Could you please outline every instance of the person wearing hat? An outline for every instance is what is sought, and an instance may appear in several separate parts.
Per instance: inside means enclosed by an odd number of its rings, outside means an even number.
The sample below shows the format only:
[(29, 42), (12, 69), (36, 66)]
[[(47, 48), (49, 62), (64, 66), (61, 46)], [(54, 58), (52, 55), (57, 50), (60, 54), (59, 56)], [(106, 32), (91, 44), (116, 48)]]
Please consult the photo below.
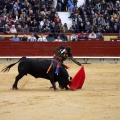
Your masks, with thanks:
[(10, 33), (17, 33), (17, 28), (16, 30), (15, 25), (11, 25), (13, 26), (10, 28)]

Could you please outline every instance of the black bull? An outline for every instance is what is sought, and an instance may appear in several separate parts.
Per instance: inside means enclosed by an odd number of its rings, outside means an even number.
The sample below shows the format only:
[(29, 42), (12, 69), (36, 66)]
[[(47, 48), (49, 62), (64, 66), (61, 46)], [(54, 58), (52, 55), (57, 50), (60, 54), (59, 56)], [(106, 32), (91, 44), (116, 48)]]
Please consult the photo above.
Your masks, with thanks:
[[(9, 71), (11, 67), (18, 63), (19, 63), (18, 68), (18, 74), (15, 79), (15, 81), (13, 85), (13, 89), (18, 89), (17, 85), (19, 80), (25, 75), (29, 74), (36, 78), (44, 78), (50, 80), (50, 81), (53, 86), (54, 90), (56, 90), (57, 89), (55, 83), (56, 82), (58, 81), (59, 85), (62, 88), (60, 89), (64, 89), (65, 88), (66, 90), (69, 89), (67, 86), (69, 83), (69, 75), (64, 65), (62, 63), (59, 69), (59, 73), (58, 76), (55, 72), (57, 64), (57, 61), (55, 60), (50, 60), (44, 59), (42, 60), (38, 59), (34, 59), (30, 58), (22, 57), (20, 60), (15, 63), (9, 65), (1, 71), (5, 72), (8, 71)], [(47, 74), (47, 71), (51, 63), (52, 62), (54, 63), (51, 68), (49, 72)]]

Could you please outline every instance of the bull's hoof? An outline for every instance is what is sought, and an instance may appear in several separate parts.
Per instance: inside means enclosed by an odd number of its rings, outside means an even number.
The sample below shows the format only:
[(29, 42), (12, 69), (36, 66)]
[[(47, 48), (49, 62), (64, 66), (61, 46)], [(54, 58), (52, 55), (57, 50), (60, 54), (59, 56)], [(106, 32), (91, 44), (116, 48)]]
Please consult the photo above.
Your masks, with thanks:
[(55, 88), (54, 87), (54, 91), (57, 91), (59, 89)]
[(66, 90), (70, 90), (70, 88), (66, 87), (65, 88)]
[(59, 86), (59, 87), (59, 88), (63, 89), (65, 88), (60, 85)]
[(18, 90), (18, 87), (13, 86), (12, 89), (14, 90)]

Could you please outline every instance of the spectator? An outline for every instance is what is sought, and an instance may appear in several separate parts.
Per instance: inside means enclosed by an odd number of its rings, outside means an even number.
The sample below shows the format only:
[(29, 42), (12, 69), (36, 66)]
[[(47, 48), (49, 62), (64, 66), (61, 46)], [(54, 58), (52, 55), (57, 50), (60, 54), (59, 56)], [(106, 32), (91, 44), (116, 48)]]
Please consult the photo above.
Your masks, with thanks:
[(3, 41), (4, 40), (4, 36), (0, 36), (0, 41)]
[(32, 19), (29, 17), (27, 21), (27, 23), (29, 27), (29, 32), (34, 32), (33, 26), (34, 27), (33, 19)]
[(21, 41), (28, 41), (28, 38), (26, 34), (24, 34), (24, 35), (21, 39)]
[(85, 33), (85, 26), (83, 22), (79, 23), (79, 27), (78, 25), (79, 29), (79, 33), (80, 32), (84, 31)]
[(47, 9), (48, 11), (52, 9), (53, 7), (53, 0), (47, 0), (46, 3), (47, 5)]
[(72, 36), (71, 34), (70, 41), (77, 41), (78, 40), (78, 36), (76, 34), (73, 34)]
[(111, 29), (109, 25), (107, 25), (104, 30), (104, 33), (112, 33), (112, 27)]
[(57, 6), (57, 0), (53, 0), (53, 8), (56, 8)]
[(50, 28), (49, 25), (45, 25), (45, 26), (42, 31), (43, 32), (50, 32)]
[(23, 29), (24, 27), (27, 23), (27, 16), (25, 21), (21, 18), (18, 19), (18, 23), (20, 24)]
[(99, 3), (97, 4), (96, 4), (95, 8), (97, 12), (100, 11), (101, 11), (101, 4)]
[(82, 39), (87, 39), (88, 37), (87, 33), (83, 32), (82, 31), (81, 38)]
[(4, 22), (0, 16), (0, 32), (3, 32)]
[(34, 37), (38, 40), (39, 36), (38, 37), (37, 33), (34, 33)]
[(11, 38), (11, 41), (15, 42), (19, 42), (20, 41), (20, 37), (19, 39), (17, 32), (14, 37)]
[(70, 13), (71, 15), (72, 11), (73, 13), (75, 8), (73, 0), (68, 0), (68, 10)]
[(61, 23), (58, 23), (56, 26), (56, 32), (59, 33), (62, 31), (62, 27)]
[(68, 38), (65, 34), (61, 34), (60, 37), (61, 40), (65, 42), (69, 41), (68, 40)]
[(50, 16), (51, 16), (50, 19), (51, 17), (50, 21), (54, 21), (55, 16), (56, 12), (57, 11), (53, 8), (52, 8)]
[(25, 24), (24, 28), (23, 29), (24, 34), (25, 33), (29, 33), (29, 29), (28, 24)]
[(10, 33), (10, 29), (8, 25), (6, 23), (3, 29), (3, 32), (6, 33)]
[(66, 11), (67, 1), (68, 0), (57, 0), (57, 5), (58, 11)]
[(97, 34), (96, 32), (96, 38), (103, 38), (103, 35), (99, 30)]
[(76, 5), (77, 5), (78, 0), (73, 0), (75, 6)]
[(33, 32), (37, 32), (38, 30), (39, 23), (40, 22), (36, 21), (36, 19), (33, 20), (32, 30)]
[(82, 36), (80, 33), (76, 36), (78, 36), (77, 39), (77, 41), (81, 41), (79, 40), (83, 37)]
[(39, 42), (47, 42), (47, 40), (43, 35), (42, 33), (41, 35), (38, 39)]
[(17, 32), (23, 32), (23, 29), (20, 24), (19, 26), (18, 24), (17, 28)]
[(66, 33), (68, 32), (68, 28), (67, 23), (64, 23), (63, 28), (63, 32)]
[(54, 33), (51, 33), (47, 36), (46, 37), (47, 41), (50, 42), (54, 41), (55, 39), (55, 38), (53, 34)]
[(10, 28), (10, 33), (17, 33), (17, 28), (16, 30), (15, 25), (11, 25), (13, 26)]
[(62, 11), (63, 1), (61, 0), (57, 0), (57, 5), (58, 11)]
[(75, 33), (79, 33), (79, 28), (77, 23), (75, 22), (74, 23), (73, 21), (72, 28), (74, 32)]
[(89, 35), (88, 38), (96, 38), (96, 35), (93, 30)]
[(69, 0), (62, 0), (63, 2), (62, 11), (67, 11), (67, 1)]
[(40, 10), (43, 11), (46, 9), (46, 4), (45, 0), (41, 0), (40, 5)]
[(36, 36), (35, 38), (34, 33), (31, 33), (31, 35), (28, 39), (28, 41), (34, 42), (32, 41), (37, 41)]
[(74, 30), (71, 26), (68, 31), (70, 33), (74, 33)]
[(115, 23), (114, 22), (114, 18), (111, 18), (109, 24), (111, 28), (112, 30), (113, 28)]
[(87, 22), (85, 26), (85, 30), (86, 32), (90, 32), (91, 26), (90, 22)]
[(60, 38), (60, 36), (58, 36), (57, 39), (56, 39), (52, 42), (63, 42)]
[(41, 25), (43, 29), (46, 24), (46, 19), (42, 19), (44, 20), (40, 21), (40, 25)]
[(54, 22), (57, 23), (61, 23), (61, 19), (58, 15), (54, 18)]
[(116, 24), (115, 24), (112, 31), (114, 33), (119, 33), (119, 30)]
[(15, 2), (13, 6), (13, 9), (20, 10), (20, 5), (19, 7), (18, 2)]
[(56, 27), (54, 22), (53, 21), (50, 25), (50, 31), (51, 33), (55, 33), (56, 31)]

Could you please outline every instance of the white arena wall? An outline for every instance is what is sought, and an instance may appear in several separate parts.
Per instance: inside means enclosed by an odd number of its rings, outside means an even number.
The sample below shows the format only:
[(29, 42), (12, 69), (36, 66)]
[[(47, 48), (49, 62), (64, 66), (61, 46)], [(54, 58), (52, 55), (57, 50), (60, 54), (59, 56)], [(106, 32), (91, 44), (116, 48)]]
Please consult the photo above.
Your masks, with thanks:
[[(120, 57), (78, 57), (74, 56), (74, 58), (80, 62), (80, 63), (85, 64), (120, 64)], [(0, 57), (0, 64), (9, 64), (13, 63), (17, 61), (21, 58), (21, 56), (19, 57)], [(45, 56), (47, 57), (43, 56), (38, 56), (32, 57), (34, 56), (29, 56), (26, 58), (30, 58), (45, 59), (52, 59), (52, 56)], [(72, 64), (72, 61), (70, 60), (66, 60), (65, 63), (67, 63), (71, 62)]]

